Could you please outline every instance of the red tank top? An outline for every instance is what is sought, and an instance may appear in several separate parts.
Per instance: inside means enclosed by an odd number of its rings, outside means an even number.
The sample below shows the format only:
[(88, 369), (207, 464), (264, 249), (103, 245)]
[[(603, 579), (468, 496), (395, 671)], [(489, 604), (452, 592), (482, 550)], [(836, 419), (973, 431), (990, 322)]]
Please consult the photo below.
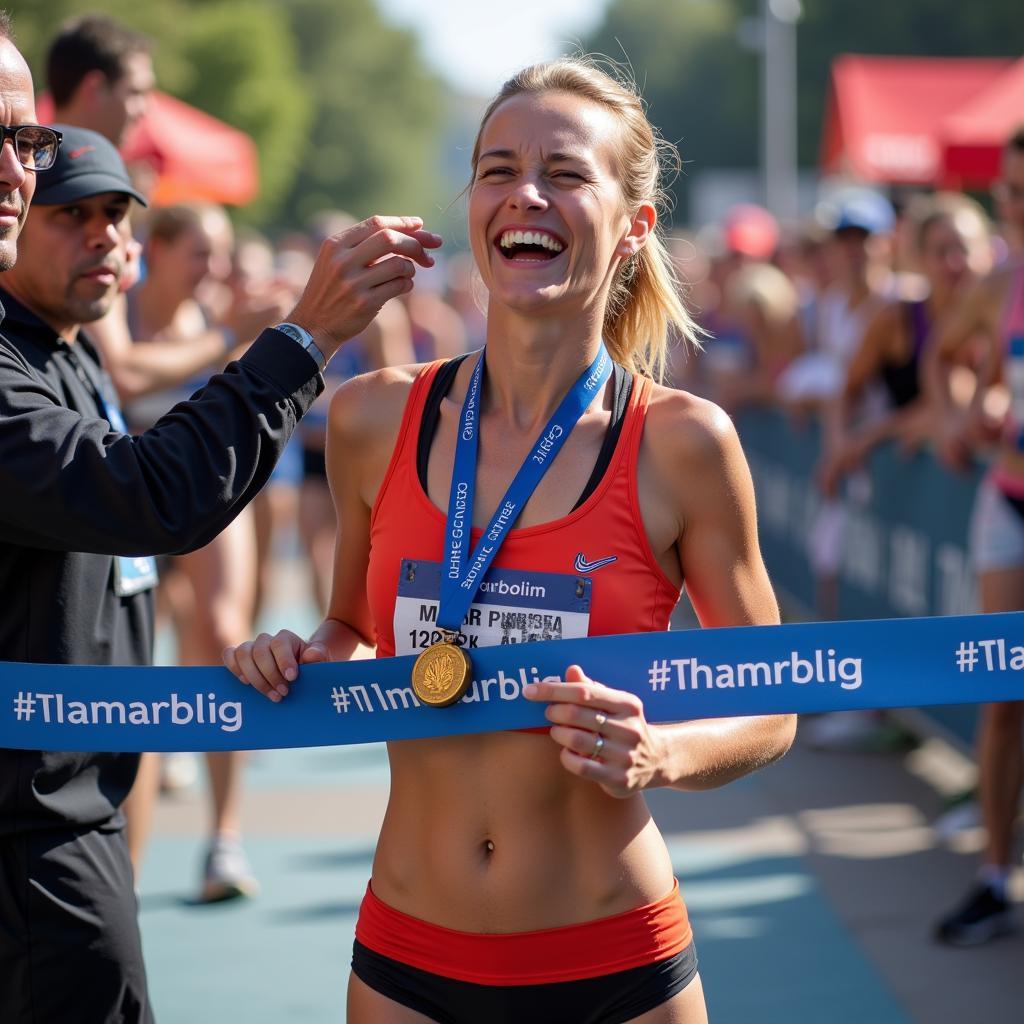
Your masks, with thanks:
[[(636, 483), (638, 454), (650, 395), (650, 380), (635, 376), (621, 432), (608, 467), (593, 493), (575, 510), (558, 520), (511, 530), (495, 558), (494, 567), (537, 573), (586, 574), (591, 580), (591, 604), (588, 632), (590, 636), (666, 630), (681, 591), (662, 572), (650, 547), (640, 513)], [(374, 624), (378, 658), (395, 655), (394, 616), (401, 564), (404, 559), (437, 562), (442, 560), (446, 514), (431, 502), (418, 477), (416, 456), (423, 410), (430, 386), (443, 361), (427, 364), (415, 379), (404, 413), (396, 447), (371, 515), (367, 593)], [(483, 531), (474, 527), (471, 544), (475, 544)]]

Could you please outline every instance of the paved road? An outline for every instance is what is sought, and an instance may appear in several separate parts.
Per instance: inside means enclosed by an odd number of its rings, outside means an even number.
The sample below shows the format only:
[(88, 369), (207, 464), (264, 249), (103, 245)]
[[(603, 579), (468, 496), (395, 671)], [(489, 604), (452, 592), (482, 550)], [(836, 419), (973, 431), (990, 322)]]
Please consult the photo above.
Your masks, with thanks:
[[(958, 784), (965, 766), (957, 753), (934, 742), (910, 754), (845, 754), (813, 752), (799, 741), (787, 758), (763, 772), (711, 794), (654, 793), (650, 803), (668, 841), (694, 925), (713, 1024), (1018, 1024), (1024, 1020), (1024, 937), (1012, 936), (981, 950), (954, 951), (935, 946), (927, 936), (934, 916), (958, 898), (973, 873), (977, 834), (961, 836), (956, 851), (941, 846), (929, 824), (941, 810), (941, 792)], [(251, 765), (245, 811), (246, 845), (264, 888), (258, 900), (205, 908), (189, 902), (196, 885), (205, 808), (200, 793), (161, 803), (142, 877), (141, 919), (154, 1003), (161, 1024), (243, 1020), (248, 1024), (336, 1024), (344, 1019), (344, 992), (356, 910), (369, 874), (374, 839), (388, 793), (386, 754), (380, 746), (261, 752)], [(283, 601), (274, 621), (297, 616), (295, 602)]]

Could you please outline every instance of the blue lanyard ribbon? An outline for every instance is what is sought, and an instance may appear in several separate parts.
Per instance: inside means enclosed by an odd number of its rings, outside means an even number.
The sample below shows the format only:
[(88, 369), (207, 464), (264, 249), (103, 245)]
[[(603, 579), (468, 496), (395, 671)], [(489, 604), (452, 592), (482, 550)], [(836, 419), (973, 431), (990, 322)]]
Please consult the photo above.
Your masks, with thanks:
[(447, 513), (443, 570), (440, 584), (437, 623), (444, 630), (458, 632), (475, 595), (498, 551), (525, 505), (580, 418), (604, 386), (612, 372), (612, 362), (603, 341), (593, 361), (579, 377), (541, 431), (530, 453), (512, 481), (472, 552), (467, 555), (472, 526), (479, 433), (480, 404), (485, 365), (486, 348), (480, 353), (462, 406)]
[(491, 647), (474, 651), (472, 687), (460, 702), (442, 711), (419, 705), (409, 685), (413, 656), (303, 667), (289, 697), (279, 705), (242, 685), (224, 668), (130, 668), (0, 663), (0, 747), (76, 751), (217, 750), (317, 746), (426, 738), (546, 725), (543, 707), (521, 696), (525, 683), (561, 676), (568, 664), (579, 663), (595, 680), (642, 697), (646, 718), (655, 723), (703, 718), (1024, 700), (1024, 612), (988, 615), (743, 627), (599, 637)]

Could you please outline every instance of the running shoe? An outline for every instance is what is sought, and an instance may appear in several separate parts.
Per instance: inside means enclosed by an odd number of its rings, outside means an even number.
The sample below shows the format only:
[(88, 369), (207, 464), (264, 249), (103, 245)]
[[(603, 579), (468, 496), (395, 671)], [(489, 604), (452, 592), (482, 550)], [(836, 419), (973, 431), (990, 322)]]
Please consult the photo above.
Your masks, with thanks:
[(198, 783), (199, 773), (195, 754), (186, 752), (170, 752), (161, 755), (160, 768), (160, 790), (163, 795), (178, 796), (191, 789)]
[(211, 903), (256, 896), (260, 887), (253, 874), (247, 857), (239, 841), (232, 837), (218, 836), (214, 840), (206, 856), (199, 902)]
[(979, 883), (968, 894), (963, 902), (936, 926), (935, 936), (938, 941), (957, 947), (966, 947), (980, 945), (1015, 929), (1010, 901), (995, 892), (989, 885)]
[(936, 819), (932, 826), (938, 839), (942, 842), (948, 842), (960, 835), (982, 826), (980, 807), (972, 795), (950, 804), (949, 808)]

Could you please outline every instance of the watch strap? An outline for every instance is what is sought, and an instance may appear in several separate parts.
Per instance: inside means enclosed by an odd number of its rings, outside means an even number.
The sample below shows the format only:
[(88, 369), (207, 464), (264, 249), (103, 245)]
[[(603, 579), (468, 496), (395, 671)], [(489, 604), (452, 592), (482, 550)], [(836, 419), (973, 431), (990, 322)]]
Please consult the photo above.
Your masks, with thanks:
[(318, 368), (322, 373), (326, 365), (327, 360), (324, 354), (315, 341), (311, 333), (306, 329), (292, 322), (283, 322), (276, 325), (274, 329), (287, 336), (306, 351), (317, 364)]

